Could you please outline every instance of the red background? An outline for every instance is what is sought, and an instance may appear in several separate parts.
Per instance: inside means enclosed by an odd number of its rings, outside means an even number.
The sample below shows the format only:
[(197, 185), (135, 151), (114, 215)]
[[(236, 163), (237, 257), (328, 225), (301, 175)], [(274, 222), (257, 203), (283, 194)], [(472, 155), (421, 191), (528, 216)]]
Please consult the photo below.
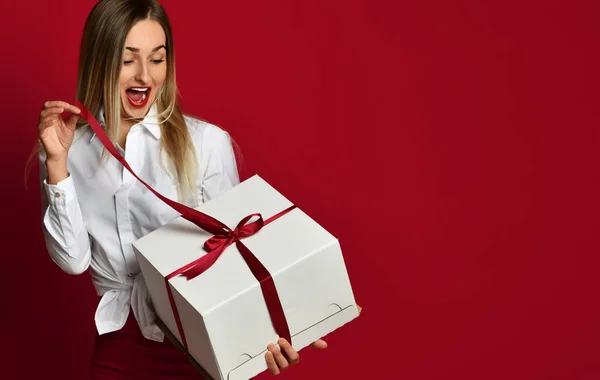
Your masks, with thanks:
[[(412, 1), (202, 1), (164, 0), (176, 33), (179, 81), (185, 110), (226, 128), (240, 144), (244, 159), (242, 178), (258, 172), (340, 239), (357, 299), (365, 309), (359, 319), (327, 337), (331, 346), (325, 351), (303, 349), (301, 364), (283, 376), (288, 379), (364, 378), (369, 379), (591, 379), (600, 377), (600, 311), (598, 275), (598, 125), (598, 1), (486, 1), (468, 0)], [(5, 131), (2, 165), (2, 313), (2, 379), (85, 379), (93, 334), (94, 293), (88, 274), (74, 277), (63, 273), (49, 260), (41, 237), (39, 196), (34, 173), (27, 192), (23, 185), (23, 164), (36, 138), (36, 120), (43, 101), (74, 98), (79, 38), (92, 1), (59, 0), (42, 2), (2, 1), (2, 125)]]

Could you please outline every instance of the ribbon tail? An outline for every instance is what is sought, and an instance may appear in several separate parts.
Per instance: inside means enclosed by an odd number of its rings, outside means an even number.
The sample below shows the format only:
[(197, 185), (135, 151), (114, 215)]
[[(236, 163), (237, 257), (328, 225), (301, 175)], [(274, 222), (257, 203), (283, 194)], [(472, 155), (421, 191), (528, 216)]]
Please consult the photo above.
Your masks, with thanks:
[(174, 316), (176, 324), (181, 340), (181, 342), (185, 349), (188, 350), (188, 347), (185, 335), (183, 329), (179, 314), (175, 302), (169, 282), (169, 278), (165, 278), (165, 283), (167, 290), (169, 300)]
[(236, 241), (236, 245), (242, 256), (255, 277), (259, 281), (264, 298), (275, 330), (279, 336), (285, 339), (292, 344), (290, 331), (273, 278), (266, 268), (262, 264), (241, 241)]
[[(182, 217), (208, 232), (217, 235), (221, 234), (225, 231), (230, 231), (227, 226), (211, 216), (174, 201), (160, 194), (138, 176), (120, 154), (92, 114), (86, 108), (83, 104), (78, 101), (74, 104), (81, 110), (80, 117), (85, 119), (107, 150), (116, 159), (143, 185), (165, 203), (180, 213)], [(288, 326), (274, 282), (269, 272), (251, 252), (237, 239), (237, 245), (239, 250), (255, 277), (259, 281), (276, 332), (291, 343), (291, 338)], [(204, 256), (165, 277), (165, 281), (169, 298), (183, 345), (187, 348), (187, 344), (170, 285), (169, 280), (174, 277), (181, 274), (190, 279), (199, 275), (213, 265), (228, 245), (232, 243), (231, 238), (229, 240)], [(261, 217), (258, 221), (243, 228), (242, 226), (254, 216), (260, 216), (260, 214), (253, 214), (242, 220), (238, 228), (244, 237), (255, 233), (266, 225), (292, 210), (296, 206), (292, 206), (263, 222)], [(236, 234), (236, 239), (240, 238)]]

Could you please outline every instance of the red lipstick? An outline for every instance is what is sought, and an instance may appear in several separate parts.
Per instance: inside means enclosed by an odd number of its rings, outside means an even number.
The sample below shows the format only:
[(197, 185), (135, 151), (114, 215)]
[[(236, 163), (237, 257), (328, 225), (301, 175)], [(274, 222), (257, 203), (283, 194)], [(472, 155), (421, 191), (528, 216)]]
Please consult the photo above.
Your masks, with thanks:
[(140, 86), (138, 87), (131, 87), (126, 90), (126, 95), (131, 105), (136, 108), (141, 108), (145, 107), (150, 97), (151, 87), (146, 87)]

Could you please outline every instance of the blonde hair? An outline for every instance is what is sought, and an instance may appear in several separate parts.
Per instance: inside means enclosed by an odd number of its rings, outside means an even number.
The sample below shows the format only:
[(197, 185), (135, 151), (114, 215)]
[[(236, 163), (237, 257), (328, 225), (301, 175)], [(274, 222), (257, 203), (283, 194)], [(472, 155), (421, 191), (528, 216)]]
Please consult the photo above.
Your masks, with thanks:
[[(178, 103), (178, 91), (176, 82), (174, 44), (171, 26), (164, 8), (155, 0), (101, 0), (93, 8), (86, 21), (80, 48), (77, 91), (76, 96), (98, 119), (100, 110), (103, 109), (107, 135), (111, 141), (116, 142), (120, 128), (122, 109), (119, 88), (119, 79), (122, 62), (122, 55), (127, 34), (137, 22), (148, 19), (158, 22), (162, 27), (166, 36), (167, 66), (167, 74), (166, 79), (155, 100), (158, 111), (158, 119), (161, 126), (161, 154), (163, 149), (169, 160), (170, 174), (175, 176), (179, 200), (186, 203), (196, 203), (196, 185), (197, 159), (193, 144), (182, 112)], [(86, 122), (82, 121), (77, 126), (82, 126)], [(103, 157), (108, 153), (104, 150)]]

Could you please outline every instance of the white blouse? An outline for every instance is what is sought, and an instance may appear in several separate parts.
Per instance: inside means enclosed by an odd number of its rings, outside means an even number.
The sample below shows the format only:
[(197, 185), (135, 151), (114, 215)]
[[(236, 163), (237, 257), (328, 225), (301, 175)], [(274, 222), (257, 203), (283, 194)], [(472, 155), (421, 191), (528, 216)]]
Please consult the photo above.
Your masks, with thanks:
[[(75, 139), (69, 151), (67, 165), (69, 177), (55, 185), (48, 185), (44, 154), (40, 155), (40, 171), (42, 188), (43, 228), (46, 245), (52, 260), (68, 274), (80, 274), (89, 269), (97, 294), (102, 296), (95, 315), (98, 333), (102, 334), (118, 330), (124, 326), (131, 308), (144, 336), (150, 340), (163, 341), (165, 335), (154, 323), (155, 314), (132, 247), (133, 242), (178, 216), (177, 212), (162, 202), (136, 179), (115, 159), (109, 154), (105, 161), (100, 160), (103, 145), (88, 126), (76, 130)], [(199, 161), (196, 184), (198, 203), (206, 202), (238, 184), (239, 178), (230, 138), (227, 132), (211, 124), (186, 116), (185, 118)], [(160, 153), (161, 128), (154, 116), (157, 108), (153, 107), (143, 121), (133, 126), (126, 137), (126, 149), (118, 149), (136, 174), (162, 195), (179, 202), (175, 182), (167, 170), (168, 162), (165, 152)], [(103, 119), (99, 116), (98, 120), (102, 125)]]

